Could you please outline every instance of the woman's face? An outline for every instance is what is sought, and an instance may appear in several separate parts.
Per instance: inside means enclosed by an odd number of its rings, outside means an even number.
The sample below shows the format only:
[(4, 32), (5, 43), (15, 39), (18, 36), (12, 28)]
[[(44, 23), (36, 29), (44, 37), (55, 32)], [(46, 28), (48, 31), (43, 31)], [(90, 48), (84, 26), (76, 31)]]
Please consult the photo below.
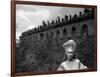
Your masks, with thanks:
[(74, 51), (72, 48), (69, 48), (65, 47), (65, 54), (67, 55), (67, 59), (71, 61), (72, 59), (73, 61)]

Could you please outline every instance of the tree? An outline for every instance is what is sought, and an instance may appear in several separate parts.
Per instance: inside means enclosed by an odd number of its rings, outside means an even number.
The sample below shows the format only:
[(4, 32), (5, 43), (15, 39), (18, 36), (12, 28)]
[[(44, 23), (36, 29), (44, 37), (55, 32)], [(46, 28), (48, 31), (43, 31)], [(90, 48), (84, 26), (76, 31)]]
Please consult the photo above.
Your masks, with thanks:
[(65, 20), (68, 20), (68, 16), (66, 14), (65, 16)]
[(81, 10), (79, 13), (79, 16), (83, 15), (82, 14)]
[(57, 20), (58, 18), (58, 23), (60, 23), (60, 17), (58, 15)]
[(43, 26), (46, 26), (47, 25), (45, 21), (42, 21)]
[(84, 13), (86, 14), (90, 12), (91, 11), (87, 8), (84, 8)]

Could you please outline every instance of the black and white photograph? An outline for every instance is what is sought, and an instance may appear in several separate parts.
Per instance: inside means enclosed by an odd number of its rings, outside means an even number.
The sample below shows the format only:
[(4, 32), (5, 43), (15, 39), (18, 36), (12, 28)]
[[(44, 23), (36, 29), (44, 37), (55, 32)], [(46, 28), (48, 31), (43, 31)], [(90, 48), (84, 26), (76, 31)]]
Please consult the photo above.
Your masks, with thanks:
[(92, 69), (96, 69), (97, 68), (96, 59), (96, 35), (97, 37), (96, 30), (96, 8), (94, 7), (82, 7), (66, 6), (57, 6), (49, 5), (23, 4), (16, 4), (16, 29), (16, 46), (15, 50), (16, 58), (16, 62), (15, 67), (16, 73), (33, 72), (45, 73), (46, 72), (60, 72), (65, 71), (63, 72), (72, 71), (77, 71), (86, 70), (88, 71)]

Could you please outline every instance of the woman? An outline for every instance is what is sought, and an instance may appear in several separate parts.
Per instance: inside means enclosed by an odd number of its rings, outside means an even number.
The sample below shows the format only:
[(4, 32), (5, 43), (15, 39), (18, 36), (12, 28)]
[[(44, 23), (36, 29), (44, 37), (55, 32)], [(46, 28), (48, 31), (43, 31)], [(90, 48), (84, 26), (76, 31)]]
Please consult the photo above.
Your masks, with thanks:
[(80, 61), (80, 60), (75, 58), (75, 52), (74, 52), (76, 48), (76, 44), (74, 40), (68, 40), (67, 42), (63, 44), (63, 46), (65, 50), (65, 54), (67, 58), (68, 59), (61, 63), (61, 64), (57, 70), (58, 71), (71, 70), (76, 70), (83, 69), (87, 69), (87, 66), (83, 65)]

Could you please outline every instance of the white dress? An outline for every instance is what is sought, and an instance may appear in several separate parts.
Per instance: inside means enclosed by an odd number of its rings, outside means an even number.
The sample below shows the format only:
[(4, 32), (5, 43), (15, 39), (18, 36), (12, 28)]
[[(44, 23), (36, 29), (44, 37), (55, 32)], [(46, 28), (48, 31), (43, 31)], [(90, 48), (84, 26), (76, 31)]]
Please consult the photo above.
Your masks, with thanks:
[(67, 60), (62, 63), (61, 64), (57, 70), (58, 71), (71, 70), (76, 70), (83, 69), (87, 69), (87, 66), (83, 65), (80, 61), (79, 59), (74, 59), (76, 60), (70, 61)]

